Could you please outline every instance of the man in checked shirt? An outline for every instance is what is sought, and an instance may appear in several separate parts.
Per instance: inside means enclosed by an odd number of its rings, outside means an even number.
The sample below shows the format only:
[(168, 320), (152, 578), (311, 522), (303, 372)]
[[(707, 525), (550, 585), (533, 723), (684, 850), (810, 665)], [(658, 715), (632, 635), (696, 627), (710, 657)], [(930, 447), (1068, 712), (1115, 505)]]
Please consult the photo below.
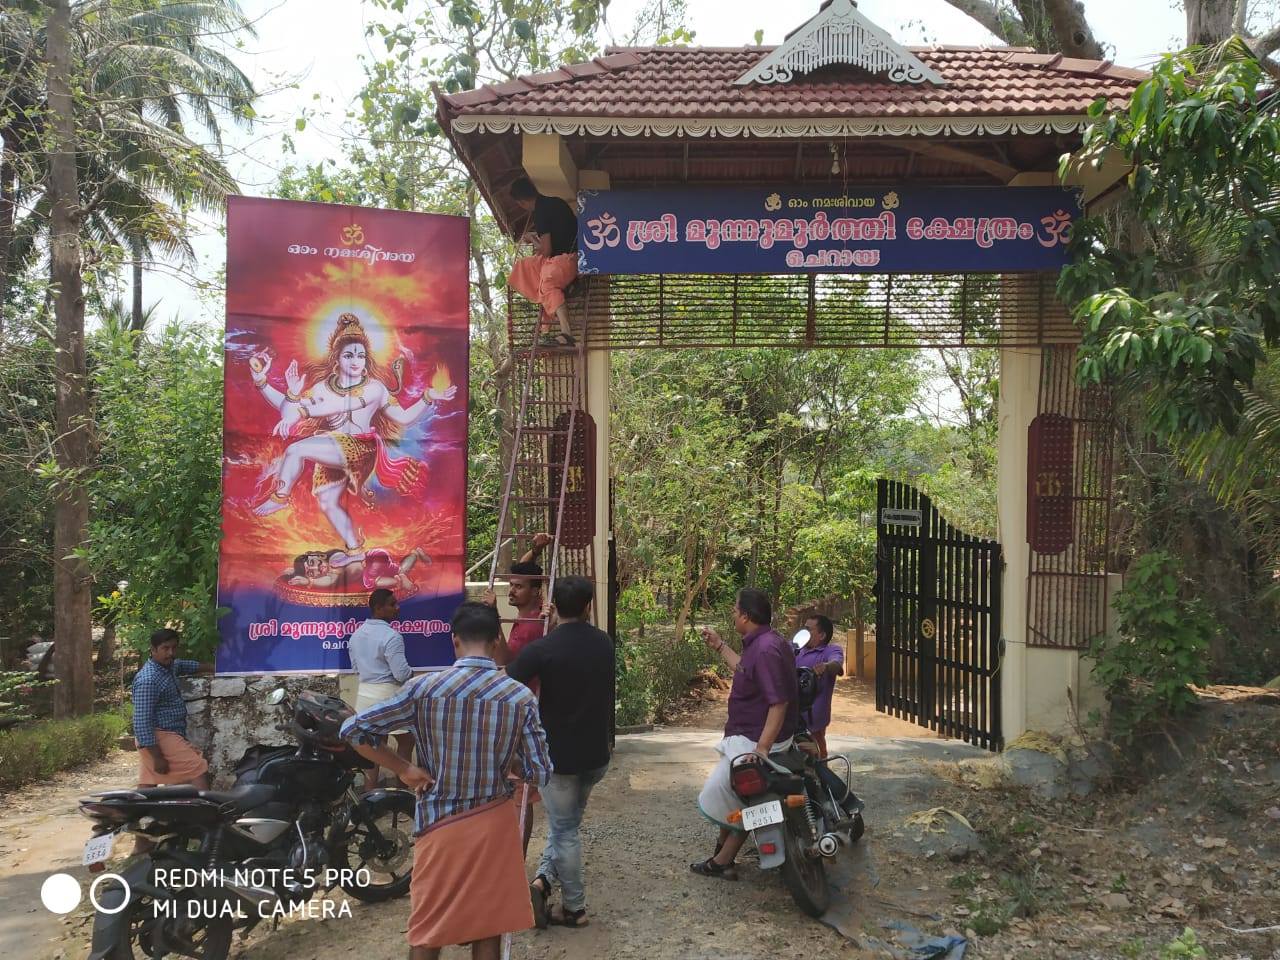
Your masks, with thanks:
[(208, 763), (187, 739), (187, 711), (177, 677), (196, 673), (202, 665), (197, 661), (176, 658), (180, 637), (176, 631), (166, 628), (155, 631), (151, 637), (151, 657), (138, 672), (132, 683), (133, 727), (140, 760), (139, 787), (173, 784), (188, 784), (202, 790), (209, 790)]
[[(412, 680), (396, 695), (345, 721), (341, 733), (364, 757), (395, 772), (418, 796), (408, 938), (412, 960), (435, 960), (444, 946), (471, 942), (473, 959), (497, 960), (502, 934), (532, 927), (534, 919), (526, 884), (517, 806), (507, 772), (517, 758), (523, 778), (541, 787), (550, 779), (552, 767), (536, 699), (527, 687), (505, 675), (494, 661), (501, 626), (496, 608), (470, 601), (459, 606), (451, 624), (456, 660), (452, 667)], [(415, 739), (420, 768), (383, 745), (386, 734), (406, 728)]]

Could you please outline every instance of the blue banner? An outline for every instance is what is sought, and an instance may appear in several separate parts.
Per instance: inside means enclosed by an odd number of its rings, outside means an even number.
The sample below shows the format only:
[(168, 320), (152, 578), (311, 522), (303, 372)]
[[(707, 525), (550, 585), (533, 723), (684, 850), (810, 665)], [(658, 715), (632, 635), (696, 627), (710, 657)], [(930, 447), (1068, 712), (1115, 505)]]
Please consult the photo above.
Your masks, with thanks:
[[(219, 623), (223, 641), (217, 652), (216, 665), (218, 674), (305, 673), (350, 672), (349, 637), (368, 615), (367, 606), (335, 607), (320, 611), (308, 604), (293, 602), (276, 591), (249, 588), (236, 592), (234, 605)], [(411, 598), (402, 605), (401, 618), (390, 623), (404, 638), (407, 661), (415, 668), (450, 665), (455, 659), (449, 622), (464, 597), (463, 592)]]
[(842, 189), (786, 188), (580, 191), (579, 196), (579, 271), (584, 274), (782, 274), (798, 272), (877, 273), (1004, 272), (1058, 270), (1067, 262), (1066, 249), (1072, 226), (1082, 210), (1079, 190), (1054, 187), (919, 187), (905, 186)]

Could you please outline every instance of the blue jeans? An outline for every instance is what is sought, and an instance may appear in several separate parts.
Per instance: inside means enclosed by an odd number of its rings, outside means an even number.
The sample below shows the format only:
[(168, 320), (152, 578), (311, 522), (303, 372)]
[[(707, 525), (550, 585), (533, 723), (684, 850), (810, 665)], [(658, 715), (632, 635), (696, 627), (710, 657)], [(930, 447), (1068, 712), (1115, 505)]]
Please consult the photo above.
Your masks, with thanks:
[(581, 774), (553, 774), (548, 784), (540, 788), (540, 795), (547, 814), (548, 828), (547, 842), (538, 867), (538, 873), (553, 884), (558, 881), (561, 887), (564, 910), (576, 912), (585, 908), (582, 849), (580, 827), (588, 798), (593, 788), (604, 776), (607, 770), (607, 765)]

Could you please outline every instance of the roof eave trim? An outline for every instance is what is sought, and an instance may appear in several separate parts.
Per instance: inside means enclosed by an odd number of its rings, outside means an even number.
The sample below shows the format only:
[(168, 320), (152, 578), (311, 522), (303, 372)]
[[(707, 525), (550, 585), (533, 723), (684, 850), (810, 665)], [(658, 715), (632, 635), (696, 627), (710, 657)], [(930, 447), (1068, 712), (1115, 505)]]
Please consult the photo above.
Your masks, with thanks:
[(897, 136), (942, 136), (1071, 134), (1083, 130), (1093, 122), (1086, 115), (921, 117), (917, 118), (806, 118), (745, 120), (730, 118), (646, 118), (472, 114), (452, 117), (449, 128), (452, 134), (463, 135), (478, 132), (501, 134), (512, 132), (538, 134), (556, 133), (563, 136), (638, 137), (808, 138), (855, 138)]

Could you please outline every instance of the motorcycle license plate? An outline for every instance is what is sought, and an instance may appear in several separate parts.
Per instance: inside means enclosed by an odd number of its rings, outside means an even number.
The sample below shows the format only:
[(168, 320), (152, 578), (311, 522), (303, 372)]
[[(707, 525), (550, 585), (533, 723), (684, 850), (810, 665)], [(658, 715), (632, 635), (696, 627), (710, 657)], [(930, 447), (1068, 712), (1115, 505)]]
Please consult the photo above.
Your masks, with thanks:
[(86, 866), (105, 861), (110, 857), (117, 833), (113, 832), (95, 837), (87, 842), (84, 847), (82, 864)]
[(784, 819), (780, 800), (773, 800), (764, 803), (744, 808), (742, 812), (742, 828), (749, 831), (769, 825), (782, 823)]

